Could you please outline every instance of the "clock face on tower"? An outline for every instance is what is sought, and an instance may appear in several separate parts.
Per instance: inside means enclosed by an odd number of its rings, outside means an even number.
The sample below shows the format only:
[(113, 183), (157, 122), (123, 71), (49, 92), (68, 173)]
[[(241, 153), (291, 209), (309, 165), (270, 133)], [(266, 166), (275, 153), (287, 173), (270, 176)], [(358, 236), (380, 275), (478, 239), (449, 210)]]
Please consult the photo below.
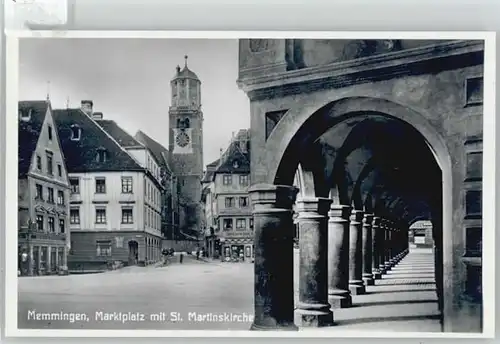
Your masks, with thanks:
[(189, 144), (190, 140), (189, 136), (184, 132), (180, 132), (176, 137), (176, 141), (177, 145), (181, 147), (185, 147)]

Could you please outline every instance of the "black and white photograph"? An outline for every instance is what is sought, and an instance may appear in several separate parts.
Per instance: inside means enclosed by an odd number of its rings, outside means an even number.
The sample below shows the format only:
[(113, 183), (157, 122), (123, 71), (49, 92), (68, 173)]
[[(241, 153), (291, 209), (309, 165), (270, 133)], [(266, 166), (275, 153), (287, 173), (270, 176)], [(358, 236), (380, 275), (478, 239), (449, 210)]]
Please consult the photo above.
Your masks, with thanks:
[(366, 336), (391, 336), (459, 334), (481, 336), (493, 309), (488, 298), (494, 292), (494, 275), (482, 273), (494, 248), (486, 233), (495, 227), (484, 215), (493, 197), (494, 182), (485, 180), (493, 137), (487, 130), (491, 108), (487, 108), (486, 38), (478, 34), (439, 39), (439, 34), (358, 35), (342, 38), (323, 35), (297, 37), (283, 32), (278, 35), (200, 38), (90, 37), (21, 37), (7, 45), (9, 146), (18, 156), (9, 163), (18, 180), (9, 180), (10, 225), (7, 242), (12, 264), (7, 280), (16, 291), (5, 301), (18, 312), (9, 320), (20, 333), (70, 330), (80, 334), (88, 330), (146, 330), (215, 333), (245, 331), (250, 335), (278, 331), (281, 335)]

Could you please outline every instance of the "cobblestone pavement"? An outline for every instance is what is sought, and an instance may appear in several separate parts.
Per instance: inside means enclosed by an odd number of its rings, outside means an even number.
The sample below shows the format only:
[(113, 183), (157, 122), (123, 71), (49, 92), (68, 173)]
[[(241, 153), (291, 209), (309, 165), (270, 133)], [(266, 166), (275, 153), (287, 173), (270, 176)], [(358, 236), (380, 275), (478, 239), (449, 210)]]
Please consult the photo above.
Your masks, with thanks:
[[(253, 314), (253, 265), (249, 263), (207, 263), (187, 258), (183, 264), (173, 264), (166, 267), (133, 268), (106, 273), (87, 275), (24, 277), (19, 279), (19, 294), (18, 323), (20, 328), (89, 329), (152, 329), (207, 330), (247, 330), (250, 326)], [(354, 297), (354, 307), (333, 311), (337, 325), (330, 329), (410, 331), (440, 331), (433, 277), (432, 254), (411, 253), (375, 286), (367, 288), (368, 294)], [(56, 313), (63, 312), (63, 320), (34, 319), (38, 314), (43, 318), (45, 313)], [(68, 317), (84, 313), (79, 320), (71, 321)]]

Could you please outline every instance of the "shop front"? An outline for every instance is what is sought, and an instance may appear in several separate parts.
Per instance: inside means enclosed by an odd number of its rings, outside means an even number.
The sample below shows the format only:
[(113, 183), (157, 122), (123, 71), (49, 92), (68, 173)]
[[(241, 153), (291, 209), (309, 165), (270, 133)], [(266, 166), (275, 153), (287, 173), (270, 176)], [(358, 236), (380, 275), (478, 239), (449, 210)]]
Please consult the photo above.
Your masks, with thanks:
[(27, 276), (48, 275), (66, 273), (67, 260), (66, 262), (67, 252), (65, 239), (61, 236), (61, 240), (57, 240), (46, 238), (43, 234), (33, 235), (27, 233), (23, 233), (19, 236), (18, 255), (18, 271), (21, 276)]
[(227, 262), (253, 262), (254, 254), (254, 248), (253, 237), (247, 237), (239, 237), (238, 238), (230, 237), (221, 238), (220, 241), (223, 254), (220, 260)]

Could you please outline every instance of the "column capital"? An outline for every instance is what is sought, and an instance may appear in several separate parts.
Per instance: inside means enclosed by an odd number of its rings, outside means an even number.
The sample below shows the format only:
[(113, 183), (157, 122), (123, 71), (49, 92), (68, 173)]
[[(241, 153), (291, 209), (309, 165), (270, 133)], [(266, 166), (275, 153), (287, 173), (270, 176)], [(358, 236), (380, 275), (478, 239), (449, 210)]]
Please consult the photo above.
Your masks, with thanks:
[(365, 211), (353, 209), (350, 216), (350, 220), (351, 224), (361, 224), (364, 214), (364, 212)]
[(297, 206), (296, 210), (299, 214), (298, 218), (307, 218), (312, 216), (310, 215), (321, 215), (321, 217), (326, 216), (330, 208), (332, 200), (328, 198), (316, 197), (305, 197), (297, 200), (296, 204)]
[(371, 226), (373, 221), (374, 215), (370, 213), (365, 213), (363, 219), (363, 225), (366, 226)]
[(349, 218), (352, 209), (350, 206), (337, 204), (331, 204), (330, 209), (328, 213), (329, 219), (330, 222), (347, 221)]
[(378, 226), (376, 227), (380, 226), (381, 218), (377, 216), (374, 216), (372, 222), (372, 226)]
[(253, 208), (253, 213), (260, 213), (273, 212), (277, 210), (287, 210), (291, 211), (299, 189), (293, 186), (265, 184), (254, 184), (248, 190)]

